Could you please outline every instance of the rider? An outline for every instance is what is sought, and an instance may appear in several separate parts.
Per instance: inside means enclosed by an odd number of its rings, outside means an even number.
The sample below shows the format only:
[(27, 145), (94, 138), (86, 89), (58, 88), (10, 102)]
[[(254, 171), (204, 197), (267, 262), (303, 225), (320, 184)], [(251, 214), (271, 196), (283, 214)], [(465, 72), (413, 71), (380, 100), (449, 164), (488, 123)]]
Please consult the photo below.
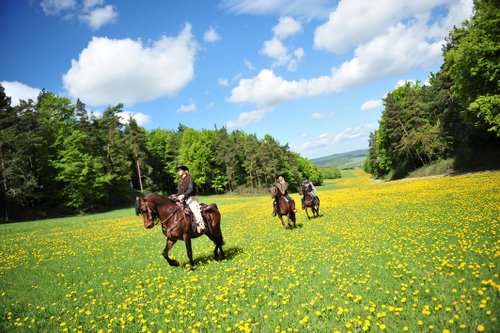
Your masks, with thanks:
[(187, 204), (190, 208), (193, 214), (194, 220), (198, 233), (200, 233), (204, 231), (206, 227), (201, 214), (201, 209), (199, 204), (197, 200), (194, 196), (196, 195), (195, 190), (195, 185), (189, 172), (189, 168), (183, 165), (178, 165), (176, 169), (177, 173), (180, 178), (178, 186), (178, 192), (175, 196), (176, 199)]
[[(293, 208), (292, 200), (289, 196), (287, 191), (288, 185), (283, 176), (284, 175), (279, 175), (274, 185), (276, 186), (282, 195), (292, 207), (293, 211), (296, 212), (296, 210), (294, 206)], [(278, 209), (278, 196), (274, 197), (273, 207), (273, 211), (272, 216), (276, 216)]]
[[(305, 176), (304, 175), (303, 182), (300, 186), (308, 192), (314, 200), (315, 204), (318, 204), (318, 196), (314, 193), (316, 190), (316, 189), (313, 183), (309, 181), (307, 177)], [(303, 195), (301, 195), (302, 207), (303, 211), (305, 209), (305, 205), (304, 200), (305, 199)]]

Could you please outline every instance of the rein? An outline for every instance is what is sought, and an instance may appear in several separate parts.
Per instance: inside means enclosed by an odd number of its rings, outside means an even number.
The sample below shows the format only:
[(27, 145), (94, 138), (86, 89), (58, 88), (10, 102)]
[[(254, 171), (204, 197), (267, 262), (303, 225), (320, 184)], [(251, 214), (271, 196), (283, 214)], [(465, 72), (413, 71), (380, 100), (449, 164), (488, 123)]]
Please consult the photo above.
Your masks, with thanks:
[[(180, 207), (176, 205), (176, 207), (168, 217), (162, 220), (160, 220), (158, 212), (156, 210), (156, 216), (159, 218), (156, 218), (153, 222), (154, 225), (157, 225), (161, 223), (161, 224), (163, 228), (164, 223), (168, 222), (169, 219), (173, 217), (175, 213), (177, 213), (180, 209)], [(171, 235), (172, 230), (174, 230), (182, 218), (180, 219), (174, 220), (174, 223), (172, 227), (167, 230), (167, 233)], [(151, 215), (152, 210), (148, 203), (144, 203), (142, 207), (146, 206), (150, 219), (152, 219), (152, 213)]]

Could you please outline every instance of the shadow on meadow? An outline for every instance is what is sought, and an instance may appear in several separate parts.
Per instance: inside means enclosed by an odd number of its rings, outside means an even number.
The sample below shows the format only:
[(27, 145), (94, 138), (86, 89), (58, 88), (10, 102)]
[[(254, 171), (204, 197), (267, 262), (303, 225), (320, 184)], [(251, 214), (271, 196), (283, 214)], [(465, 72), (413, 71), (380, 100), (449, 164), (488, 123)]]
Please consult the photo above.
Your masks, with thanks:
[[(224, 249), (225, 258), (221, 260), (217, 260), (220, 261), (230, 261), (237, 257), (239, 255), (243, 253), (245, 251), (241, 248), (237, 247), (230, 247), (226, 249)], [(195, 265), (204, 265), (214, 261), (213, 256), (213, 255), (209, 254), (211, 255), (199, 256), (198, 258), (194, 258)]]

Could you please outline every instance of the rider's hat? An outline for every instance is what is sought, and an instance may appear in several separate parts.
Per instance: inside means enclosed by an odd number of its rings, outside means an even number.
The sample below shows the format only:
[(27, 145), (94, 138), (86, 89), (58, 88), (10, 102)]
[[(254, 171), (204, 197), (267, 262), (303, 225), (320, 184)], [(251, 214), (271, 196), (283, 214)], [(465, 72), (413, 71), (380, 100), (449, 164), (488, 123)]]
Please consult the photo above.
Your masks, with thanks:
[(184, 165), (178, 165), (176, 169), (176, 171), (181, 170), (185, 171), (189, 171), (189, 168)]

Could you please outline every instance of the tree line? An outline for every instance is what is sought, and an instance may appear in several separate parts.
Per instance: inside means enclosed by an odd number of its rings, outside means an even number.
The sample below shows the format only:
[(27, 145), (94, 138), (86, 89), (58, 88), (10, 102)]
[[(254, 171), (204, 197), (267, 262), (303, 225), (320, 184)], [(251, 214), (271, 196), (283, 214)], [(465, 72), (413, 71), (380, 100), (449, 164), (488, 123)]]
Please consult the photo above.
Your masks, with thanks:
[(17, 106), (11, 106), (11, 98), (6, 95), (4, 87), (0, 85), (0, 173), (2, 185), (0, 192), (0, 208), (3, 220), (19, 219), (104, 210), (130, 206), (137, 194), (152, 192), (166, 194), (176, 193), (177, 181), (175, 168), (179, 164), (187, 164), (196, 183), (198, 192), (202, 194), (222, 193), (242, 189), (260, 191), (274, 182), (278, 174), (284, 174), (292, 189), (299, 184), (303, 176), (307, 176), (316, 184), (322, 184), (323, 176), (318, 168), (310, 161), (291, 151), (287, 144), (282, 145), (269, 134), (260, 139), (255, 135), (236, 130), (229, 132), (225, 127), (211, 130), (196, 130), (180, 124), (176, 130), (153, 129), (149, 131), (138, 125), (132, 117), (125, 122), (120, 117), (123, 106), (119, 104), (108, 108), (99, 117), (88, 111), (80, 99), (73, 103), (68, 99), (43, 90), (36, 100), (21, 100)]
[(377, 178), (401, 178), (416, 169), (444, 159), (452, 159), (454, 169), (496, 168), (500, 167), (500, 1), (496, 0), (475, 0), (473, 16), (458, 28), (454, 28), (449, 34), (443, 47), (443, 64), (438, 73), (431, 74), (428, 82), (408, 82), (388, 93), (383, 102), (384, 107), (377, 131), (370, 133), (368, 154), (363, 169)]

